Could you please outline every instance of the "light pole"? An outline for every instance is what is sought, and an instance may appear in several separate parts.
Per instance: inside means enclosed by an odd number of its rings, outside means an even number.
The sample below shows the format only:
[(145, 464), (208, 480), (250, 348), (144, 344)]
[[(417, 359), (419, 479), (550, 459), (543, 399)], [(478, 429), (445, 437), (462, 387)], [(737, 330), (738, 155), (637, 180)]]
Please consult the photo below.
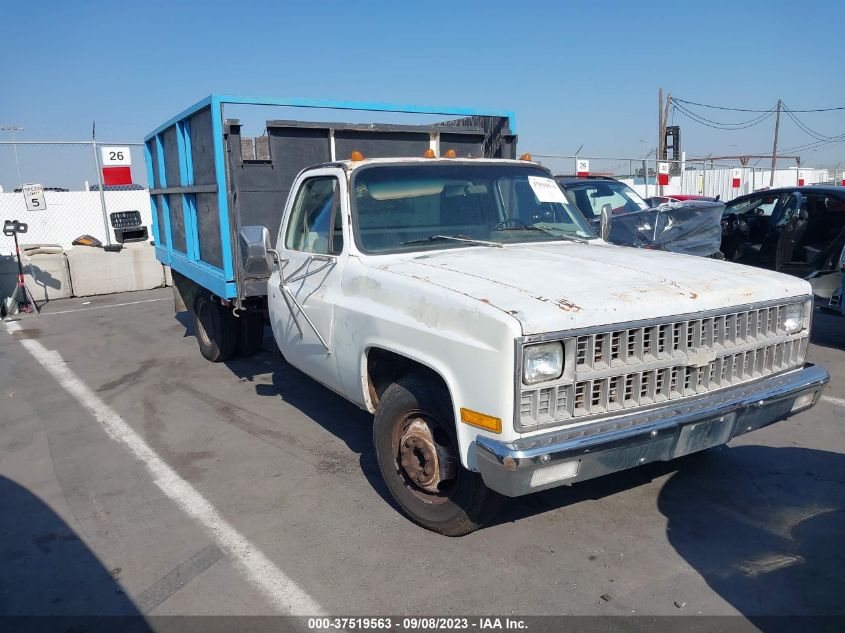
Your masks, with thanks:
[(0, 131), (7, 131), (11, 133), (12, 139), (12, 143), (14, 154), (17, 173), (19, 182), (19, 185), (22, 189), (22, 181), (18, 157), (16, 143), (15, 133), (20, 131), (24, 131), (24, 128), (18, 126), (10, 125), (0, 126)]

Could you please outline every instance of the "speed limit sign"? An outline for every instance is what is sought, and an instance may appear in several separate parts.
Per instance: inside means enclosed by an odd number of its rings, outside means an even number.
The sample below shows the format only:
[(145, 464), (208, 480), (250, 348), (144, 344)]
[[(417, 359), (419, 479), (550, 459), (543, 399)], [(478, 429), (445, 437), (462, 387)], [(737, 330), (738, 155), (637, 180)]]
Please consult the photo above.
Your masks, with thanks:
[(41, 211), (46, 210), (46, 205), (43, 188), (41, 184), (30, 183), (22, 185), (22, 190), (24, 197), (27, 211)]

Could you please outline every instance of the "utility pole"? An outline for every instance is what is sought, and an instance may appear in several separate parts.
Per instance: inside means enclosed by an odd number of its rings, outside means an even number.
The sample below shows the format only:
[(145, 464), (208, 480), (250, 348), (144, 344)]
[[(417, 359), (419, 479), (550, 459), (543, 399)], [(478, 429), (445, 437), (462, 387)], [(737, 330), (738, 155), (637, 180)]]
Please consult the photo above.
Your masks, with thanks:
[(664, 106), (663, 89), (659, 88), (658, 109), (658, 134), (657, 157), (660, 158), (662, 157), (664, 139), (662, 134), (663, 126), (663, 116)]
[[(672, 96), (668, 93), (664, 106), (663, 91), (662, 87), (659, 92), (658, 127), (658, 145), (656, 157), (656, 162), (662, 161), (666, 161), (666, 147), (665, 143), (669, 112)], [(659, 186), (659, 195), (663, 195), (663, 186)]]
[[(658, 141), (655, 164), (657, 168), (655, 174), (655, 176), (659, 184), (659, 177), (657, 173), (659, 170), (659, 162), (663, 157), (664, 142), (665, 140), (663, 132), (664, 126), (663, 115), (664, 117), (664, 106), (663, 89), (659, 87), (658, 112)], [(658, 184), (657, 189), (658, 195), (663, 195), (663, 186)]]
[(775, 126), (772, 156), (770, 180), (769, 186), (774, 187), (774, 180), (777, 156), (777, 148), (780, 118), (782, 103), (778, 98), (776, 116), (776, 122)]

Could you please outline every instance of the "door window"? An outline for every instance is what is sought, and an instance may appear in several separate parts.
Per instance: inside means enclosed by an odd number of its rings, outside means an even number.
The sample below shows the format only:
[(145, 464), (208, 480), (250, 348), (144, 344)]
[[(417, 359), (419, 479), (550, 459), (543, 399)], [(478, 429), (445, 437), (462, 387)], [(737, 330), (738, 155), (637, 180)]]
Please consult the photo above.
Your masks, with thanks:
[(319, 254), (337, 254), (343, 249), (342, 223), (340, 209), (340, 193), (338, 180), (333, 177), (315, 177), (305, 181), (300, 188), (293, 206), (285, 240), (286, 249)]
[(770, 217), (773, 213), (780, 196), (773, 194), (765, 194), (760, 196), (750, 198), (728, 205), (725, 211), (725, 214), (735, 213), (750, 214)]

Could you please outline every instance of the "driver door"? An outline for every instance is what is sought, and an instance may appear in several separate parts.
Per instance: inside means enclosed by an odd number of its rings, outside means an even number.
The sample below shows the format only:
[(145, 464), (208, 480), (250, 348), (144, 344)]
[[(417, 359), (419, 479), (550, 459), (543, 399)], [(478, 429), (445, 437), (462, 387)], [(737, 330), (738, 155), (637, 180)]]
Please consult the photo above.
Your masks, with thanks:
[(268, 282), (270, 320), (277, 344), (288, 362), (330, 388), (340, 390), (341, 385), (334, 351), (335, 333), (335, 302), (340, 290), (342, 271), (348, 256), (344, 235), (347, 212), (346, 180), (341, 169), (329, 168), (309, 172), (296, 181), (292, 189), (296, 193), (285, 212), (276, 247), (280, 260)]
[(774, 268), (779, 271), (789, 269), (797, 272), (807, 266), (794, 261), (796, 249), (799, 245), (806, 231), (808, 222), (807, 200), (801, 193), (795, 192), (788, 197), (784, 205), (783, 212), (778, 222), (777, 228), (778, 232), (775, 253), (775, 263)]

